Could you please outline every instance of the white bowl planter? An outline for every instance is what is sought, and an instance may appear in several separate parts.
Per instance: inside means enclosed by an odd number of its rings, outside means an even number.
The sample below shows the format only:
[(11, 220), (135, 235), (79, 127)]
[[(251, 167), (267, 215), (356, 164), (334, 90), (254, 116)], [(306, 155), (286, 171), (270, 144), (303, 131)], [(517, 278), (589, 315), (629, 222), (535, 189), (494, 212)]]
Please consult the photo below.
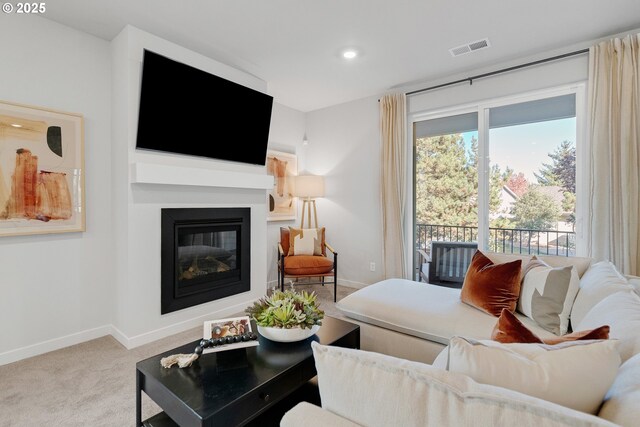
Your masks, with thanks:
[(289, 329), (281, 328), (258, 326), (257, 327), (260, 335), (270, 340), (278, 342), (292, 342), (304, 340), (316, 334), (320, 328), (320, 325), (315, 325), (310, 328), (303, 329), (298, 327)]

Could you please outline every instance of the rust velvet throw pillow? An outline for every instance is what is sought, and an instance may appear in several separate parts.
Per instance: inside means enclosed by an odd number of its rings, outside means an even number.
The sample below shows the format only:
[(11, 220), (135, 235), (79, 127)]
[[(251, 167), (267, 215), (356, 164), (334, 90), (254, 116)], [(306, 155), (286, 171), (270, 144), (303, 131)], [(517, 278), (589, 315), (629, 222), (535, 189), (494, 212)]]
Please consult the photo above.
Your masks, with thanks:
[(512, 313), (504, 308), (492, 332), (491, 339), (498, 342), (506, 344), (511, 343), (535, 343), (552, 345), (567, 341), (609, 339), (610, 326), (605, 325), (591, 330), (579, 331), (554, 338), (541, 339), (531, 331)]
[(516, 307), (520, 292), (520, 280), (521, 260), (500, 264), (495, 264), (479, 250), (477, 250), (467, 271), (461, 292), (461, 298), (463, 302), (497, 317), (501, 314), (503, 307), (513, 312)]

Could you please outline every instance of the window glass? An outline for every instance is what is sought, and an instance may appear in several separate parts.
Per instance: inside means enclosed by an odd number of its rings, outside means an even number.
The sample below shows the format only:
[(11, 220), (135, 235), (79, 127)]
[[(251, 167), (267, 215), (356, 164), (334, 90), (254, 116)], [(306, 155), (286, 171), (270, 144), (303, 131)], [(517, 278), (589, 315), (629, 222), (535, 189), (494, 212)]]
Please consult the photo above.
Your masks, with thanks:
[[(574, 93), (488, 108), (477, 107), (477, 111), (414, 122), (414, 191), (416, 262), (416, 272), (427, 275), (432, 241), (476, 242), (480, 248), (497, 252), (575, 256), (576, 156), (576, 96)], [(487, 123), (486, 138), (480, 136), (478, 123)], [(480, 161), (482, 153), (489, 158), (487, 162)]]

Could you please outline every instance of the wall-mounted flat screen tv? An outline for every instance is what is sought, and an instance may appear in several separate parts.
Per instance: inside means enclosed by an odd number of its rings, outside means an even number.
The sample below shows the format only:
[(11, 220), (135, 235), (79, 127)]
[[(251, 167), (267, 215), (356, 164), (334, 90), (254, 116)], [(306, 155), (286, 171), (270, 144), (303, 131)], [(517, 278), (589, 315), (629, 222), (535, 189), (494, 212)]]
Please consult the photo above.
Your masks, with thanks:
[(204, 157), (265, 166), (273, 100), (271, 96), (149, 51), (144, 50), (136, 148)]

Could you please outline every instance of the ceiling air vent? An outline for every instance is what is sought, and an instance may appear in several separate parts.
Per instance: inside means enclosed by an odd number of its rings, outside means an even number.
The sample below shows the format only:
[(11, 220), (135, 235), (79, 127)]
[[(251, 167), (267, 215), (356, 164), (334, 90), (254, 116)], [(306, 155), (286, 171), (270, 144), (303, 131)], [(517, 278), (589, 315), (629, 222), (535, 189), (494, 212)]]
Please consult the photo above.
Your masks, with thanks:
[(449, 51), (453, 57), (454, 57), (469, 53), (482, 49), (490, 47), (490, 43), (488, 37), (480, 40), (475, 41), (459, 46), (449, 49)]

